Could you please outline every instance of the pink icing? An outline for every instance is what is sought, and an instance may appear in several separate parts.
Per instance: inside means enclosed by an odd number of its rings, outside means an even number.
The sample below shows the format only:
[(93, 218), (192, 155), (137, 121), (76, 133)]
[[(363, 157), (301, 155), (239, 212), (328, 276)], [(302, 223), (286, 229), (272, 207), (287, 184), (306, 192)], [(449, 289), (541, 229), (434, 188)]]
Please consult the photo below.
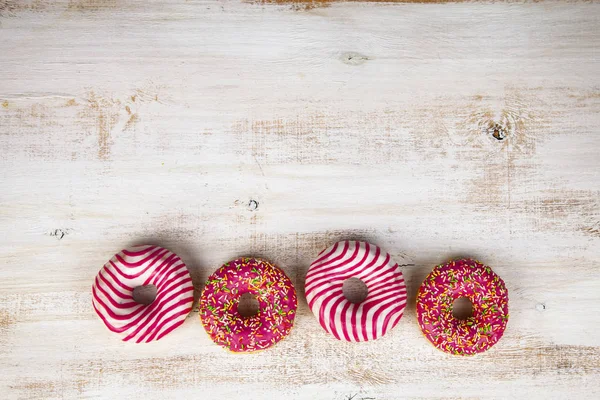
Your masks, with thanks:
[[(225, 264), (210, 276), (204, 289), (199, 304), (201, 320), (206, 331), (214, 342), (234, 352), (247, 352), (265, 349), (276, 343), (289, 334), (293, 324), (297, 306), (297, 297), (291, 281), (279, 268), (265, 261), (252, 258), (241, 258)], [(259, 312), (255, 315), (245, 318), (238, 312), (237, 307), (241, 296), (247, 292), (257, 297), (259, 304)]]
[[(457, 355), (471, 355), (485, 351), (497, 343), (504, 333), (508, 319), (508, 293), (503, 281), (488, 267), (474, 260), (468, 259), (462, 259), (437, 266), (427, 277), (421, 286), (417, 295), (417, 314), (418, 322), (424, 334), (431, 343), (440, 350)], [(454, 317), (452, 311), (453, 301), (461, 297), (465, 297), (473, 303), (472, 316), (464, 320), (460, 320)]]

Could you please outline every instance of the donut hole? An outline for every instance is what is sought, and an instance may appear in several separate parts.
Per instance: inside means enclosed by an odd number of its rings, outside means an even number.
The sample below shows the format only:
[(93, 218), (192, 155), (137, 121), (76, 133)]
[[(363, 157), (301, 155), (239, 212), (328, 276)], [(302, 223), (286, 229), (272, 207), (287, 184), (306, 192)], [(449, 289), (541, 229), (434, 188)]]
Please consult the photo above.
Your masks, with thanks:
[(156, 298), (157, 294), (157, 287), (151, 284), (149, 285), (145, 285), (136, 287), (133, 289), (132, 296), (134, 301), (140, 304), (147, 305), (151, 304)]
[(251, 317), (259, 313), (259, 303), (257, 297), (250, 293), (245, 293), (240, 296), (239, 302), (237, 308), (238, 312), (242, 317), (246, 318)]
[(363, 302), (367, 298), (368, 294), (368, 287), (363, 281), (358, 278), (353, 277), (345, 280), (342, 287), (343, 293), (346, 299), (350, 302), (356, 304)]
[(473, 316), (473, 304), (468, 298), (464, 297), (459, 297), (453, 301), (452, 312), (453, 317), (459, 320), (465, 320)]

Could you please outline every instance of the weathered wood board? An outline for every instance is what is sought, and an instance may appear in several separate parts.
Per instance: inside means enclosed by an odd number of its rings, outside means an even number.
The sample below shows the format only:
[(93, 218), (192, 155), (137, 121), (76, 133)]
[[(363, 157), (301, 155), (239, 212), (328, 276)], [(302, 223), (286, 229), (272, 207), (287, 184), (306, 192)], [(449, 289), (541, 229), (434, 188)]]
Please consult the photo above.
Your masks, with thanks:
[[(467, 398), (600, 398), (600, 61), (600, 4), (580, 2), (412, 4), (293, 2), (78, 0), (0, 1), (0, 397), (9, 399), (66, 398), (332, 399)], [(91, 283), (102, 264), (121, 248), (138, 243), (156, 243), (177, 252), (190, 267), (198, 291), (209, 274), (224, 262), (240, 255), (259, 255), (279, 264), (292, 278), (300, 294), (299, 314), (291, 337), (269, 350), (251, 355), (231, 355), (210, 342), (194, 311), (182, 327), (155, 344), (137, 345), (120, 342), (106, 330), (91, 308)], [(303, 280), (311, 260), (326, 246), (343, 239), (365, 238), (387, 249), (403, 267), (411, 299), (400, 325), (379, 341), (357, 344), (339, 342), (325, 334), (303, 300)], [(415, 320), (414, 299), (418, 285), (435, 264), (466, 254), (492, 266), (509, 287), (511, 316), (505, 336), (491, 351), (473, 358), (454, 358), (433, 348), (421, 334)]]

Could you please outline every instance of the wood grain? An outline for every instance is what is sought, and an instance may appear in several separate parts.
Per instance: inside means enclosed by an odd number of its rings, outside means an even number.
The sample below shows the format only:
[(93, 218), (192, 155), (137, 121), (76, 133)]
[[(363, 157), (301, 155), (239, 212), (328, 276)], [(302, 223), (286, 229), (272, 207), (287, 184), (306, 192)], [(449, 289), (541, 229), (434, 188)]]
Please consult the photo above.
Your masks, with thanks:
[[(597, 56), (600, 51), (600, 5), (586, 2), (412, 4), (332, 3), (325, 7), (299, 7), (300, 2), (265, 4), (257, 2), (97, 0), (93, 1), (0, 0), (0, 324), (0, 391), (5, 399), (142, 397), (148, 399), (188, 397), (246, 399), (282, 398), (297, 399), (500, 398), (599, 398), (600, 358), (600, 280), (598, 276), (600, 233), (600, 82)], [(300, 295), (299, 315), (290, 337), (264, 353), (231, 355), (209, 341), (194, 311), (181, 328), (151, 346), (124, 344), (107, 331), (92, 309), (90, 286), (101, 265), (123, 247), (145, 243), (157, 244), (175, 251), (188, 265), (199, 293), (207, 276), (227, 260), (246, 255), (265, 257), (281, 266), (292, 279)], [(369, 240), (388, 250), (402, 267), (409, 292), (407, 311), (397, 328), (380, 340), (360, 344), (335, 341), (322, 330), (304, 301), (303, 282), (308, 266), (320, 250), (341, 239)], [(457, 358), (438, 352), (421, 334), (415, 320), (414, 299), (419, 284), (435, 264), (460, 256), (472, 256), (492, 266), (508, 285), (511, 315), (505, 336), (491, 351), (473, 358)]]

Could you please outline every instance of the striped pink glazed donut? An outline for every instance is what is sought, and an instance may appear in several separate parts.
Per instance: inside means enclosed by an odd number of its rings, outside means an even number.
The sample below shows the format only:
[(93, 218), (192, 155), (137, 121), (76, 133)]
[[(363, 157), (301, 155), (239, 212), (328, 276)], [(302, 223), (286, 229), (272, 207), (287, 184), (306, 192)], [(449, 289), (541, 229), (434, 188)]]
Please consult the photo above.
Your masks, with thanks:
[[(110, 331), (117, 333), (123, 341), (148, 342), (158, 340), (181, 325), (192, 308), (193, 298), (193, 286), (191, 277), (184, 263), (178, 256), (166, 249), (156, 246), (144, 245), (122, 250), (110, 259), (99, 272), (92, 287), (94, 309)], [(150, 305), (140, 304), (133, 299), (133, 290), (138, 286), (154, 285), (157, 290), (156, 297)]]
[[(355, 342), (374, 340), (384, 335), (398, 323), (402, 316), (406, 303), (406, 288), (402, 273), (389, 254), (372, 244), (355, 241), (346, 241), (337, 243), (321, 252), (318, 257), (311, 265), (306, 277), (305, 290), (308, 304), (324, 329), (338, 339)], [(367, 286), (368, 294), (365, 300), (357, 304), (350, 302), (343, 293), (343, 284), (349, 278), (358, 278)]]

